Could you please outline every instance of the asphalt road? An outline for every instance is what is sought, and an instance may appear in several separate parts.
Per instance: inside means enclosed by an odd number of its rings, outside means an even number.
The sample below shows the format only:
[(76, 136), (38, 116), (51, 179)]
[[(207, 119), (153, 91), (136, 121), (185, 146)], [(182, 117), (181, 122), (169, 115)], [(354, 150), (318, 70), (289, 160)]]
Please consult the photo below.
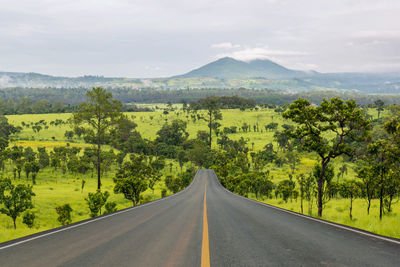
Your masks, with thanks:
[(194, 266), (207, 265), (208, 260), (212, 266), (400, 266), (400, 243), (390, 242), (291, 214), (242, 198), (226, 191), (218, 182), (214, 172), (210, 170), (200, 170), (191, 185), (185, 190), (173, 196), (113, 215), (91, 221), (42, 236), (0, 245), (0, 266)]

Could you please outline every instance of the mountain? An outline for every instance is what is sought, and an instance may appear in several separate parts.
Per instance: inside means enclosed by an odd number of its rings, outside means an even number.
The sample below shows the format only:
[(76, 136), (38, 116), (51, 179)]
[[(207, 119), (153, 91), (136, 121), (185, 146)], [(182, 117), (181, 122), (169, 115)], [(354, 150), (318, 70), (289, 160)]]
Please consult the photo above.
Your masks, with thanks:
[(0, 72), (0, 96), (2, 88), (12, 88), (16, 87), (29, 88), (79, 88), (83, 89), (95, 87), (135, 89), (140, 88), (175, 89), (190, 88), (209, 88), (220, 89), (241, 88), (266, 89), (288, 91), (332, 90), (347, 91), (353, 91), (372, 94), (400, 94), (400, 73), (319, 73), (314, 71), (308, 72), (288, 69), (269, 60), (255, 60), (248, 62), (241, 61), (225, 57), (193, 70), (185, 74), (166, 78), (149, 78), (145, 79), (133, 78), (93, 76), (71, 77), (54, 76), (32, 73)]
[(263, 60), (259, 59), (248, 62), (240, 61), (229, 57), (225, 57), (193, 70), (185, 74), (173, 77), (176, 78), (184, 78), (203, 77), (225, 79), (252, 79), (256, 78), (271, 79), (275, 79), (298, 78), (308, 76), (313, 73), (310, 73), (288, 69), (280, 65), (269, 60)]

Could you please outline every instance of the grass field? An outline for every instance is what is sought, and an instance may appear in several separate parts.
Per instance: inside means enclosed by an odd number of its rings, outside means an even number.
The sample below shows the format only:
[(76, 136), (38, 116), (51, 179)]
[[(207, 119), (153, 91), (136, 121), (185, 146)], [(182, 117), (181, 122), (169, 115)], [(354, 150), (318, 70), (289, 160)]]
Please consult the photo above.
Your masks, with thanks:
[[(96, 179), (88, 175), (83, 176), (68, 174), (62, 175), (60, 171), (54, 173), (50, 167), (38, 173), (37, 184), (33, 187), (36, 194), (34, 199), (37, 222), (32, 230), (23, 225), (21, 217), (17, 222), (17, 230), (12, 229), (12, 222), (10, 218), (0, 214), (0, 242), (56, 227), (60, 225), (56, 219), (55, 206), (59, 204), (70, 203), (73, 209), (72, 217), (75, 222), (89, 217), (87, 205), (84, 199), (88, 192), (94, 192), (96, 188)], [(364, 200), (358, 199), (354, 202), (354, 220), (350, 220), (348, 214), (349, 199), (332, 199), (326, 206), (323, 217), (325, 219), (363, 229), (380, 234), (400, 238), (400, 203), (394, 203), (392, 214), (384, 216), (381, 222), (378, 216), (378, 205), (375, 200), (371, 209), (371, 214), (367, 215)], [(251, 131), (246, 133), (241, 131), (235, 134), (228, 134), (229, 138), (236, 140), (242, 137), (246, 140), (249, 148), (255, 151), (262, 149), (267, 143), (273, 143), (276, 150), (277, 146), (273, 139), (274, 131), (266, 131), (264, 126), (272, 121), (279, 124), (278, 130), (282, 129), (282, 123), (291, 124), (271, 109), (262, 109), (257, 111), (223, 110), (222, 115), (221, 128), (233, 126), (241, 127), (243, 123), (251, 124)], [(174, 119), (181, 119), (187, 122), (187, 130), (191, 138), (195, 138), (198, 130), (207, 130), (206, 122), (197, 120), (195, 123), (189, 115), (180, 110), (164, 115), (160, 109), (154, 112), (125, 113), (138, 124), (138, 130), (144, 138), (154, 140), (157, 132), (165, 122), (170, 122)], [(14, 137), (10, 145), (28, 146), (33, 148), (44, 147), (51, 149), (55, 147), (69, 145), (75, 147), (91, 146), (78, 139), (69, 140), (64, 137), (65, 131), (71, 130), (69, 124), (64, 124), (57, 126), (51, 126), (36, 133), (30, 128), (23, 127), (22, 132)], [(48, 123), (57, 119), (67, 121), (72, 114), (38, 114), (36, 115), (17, 115), (7, 116), (11, 124), (19, 126), (44, 120)], [(119, 209), (128, 207), (132, 204), (121, 196), (113, 194), (113, 179), (116, 169), (112, 169), (103, 179), (103, 188), (111, 193), (110, 200), (117, 202)], [(295, 174), (308, 173), (312, 170), (317, 158), (313, 153), (304, 153), (301, 162), (295, 170)], [(270, 171), (275, 183), (288, 178), (290, 171), (289, 166), (278, 167), (274, 164), (269, 164), (265, 167)], [(299, 200), (286, 203), (279, 199), (266, 199), (267, 203), (298, 212), (300, 208)], [(153, 195), (152, 190), (147, 190), (144, 195), (144, 202), (159, 198), (164, 184), (162, 180), (157, 184)], [(348, 171), (343, 180), (355, 179), (354, 165), (347, 163)], [(172, 162), (172, 170), (168, 167), (164, 169), (165, 174), (177, 172), (178, 166), (176, 162)], [(7, 166), (5, 172), (0, 174), (2, 176), (12, 177), (12, 166)], [(336, 173), (342, 163), (342, 159), (338, 158), (333, 163)], [(85, 189), (81, 192), (82, 177), (86, 181)], [(369, 110), (370, 114), (376, 118), (377, 114), (375, 110)], [(253, 125), (258, 125), (259, 131), (253, 132)], [(215, 135), (213, 141), (213, 147), (217, 148)], [(315, 204), (312, 215), (316, 217), (316, 209)], [(308, 205), (306, 202), (305, 209), (306, 214)]]

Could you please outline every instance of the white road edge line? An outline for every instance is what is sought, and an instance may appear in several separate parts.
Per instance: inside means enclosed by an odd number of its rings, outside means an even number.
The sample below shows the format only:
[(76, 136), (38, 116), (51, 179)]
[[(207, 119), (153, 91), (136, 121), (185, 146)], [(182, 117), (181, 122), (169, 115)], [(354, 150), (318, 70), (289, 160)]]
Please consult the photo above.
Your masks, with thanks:
[(311, 217), (301, 214), (294, 212), (281, 208), (274, 206), (258, 201), (248, 198), (241, 196), (230, 191), (220, 184), (219, 180), (217, 176), (214, 171), (214, 174), (218, 182), (223, 189), (229, 193), (233, 195), (244, 199), (255, 203), (261, 205), (281, 211), (287, 213), (294, 215), (311, 220), (325, 224), (338, 228), (346, 230), (377, 239), (378, 239), (400, 245), (400, 241), (395, 240), (378, 235), (375, 234), (357, 230), (352, 228), (340, 225), (326, 221)]
[(97, 218), (92, 219), (84, 222), (78, 223), (74, 225), (63, 228), (58, 230), (52, 231), (49, 228), (50, 232), (30, 238), (4, 246), (0, 247), (0, 251), (1, 250), (19, 245), (28, 242), (41, 238), (61, 232), (75, 228), (81, 226), (100, 220), (124, 213), (140, 208), (160, 202), (169, 198), (175, 197), (179, 195), (190, 188), (193, 184), (199, 170), (197, 170), (197, 171), (189, 186), (175, 194), (146, 203), (145, 204), (134, 207), (128, 208), (114, 213)]

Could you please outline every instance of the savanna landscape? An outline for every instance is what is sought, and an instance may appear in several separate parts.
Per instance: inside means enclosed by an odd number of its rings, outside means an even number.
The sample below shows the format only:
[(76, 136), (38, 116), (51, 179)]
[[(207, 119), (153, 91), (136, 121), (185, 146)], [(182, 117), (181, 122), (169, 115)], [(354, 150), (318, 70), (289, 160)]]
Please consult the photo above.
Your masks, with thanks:
[[(105, 119), (110, 123), (101, 135), (101, 162), (100, 166), (101, 184), (100, 191), (98, 184), (95, 134), (88, 121), (77, 121), (78, 114), (84, 114), (84, 105), (77, 107), (75, 113), (60, 113), (7, 115), (2, 118), (3, 125), (9, 125), (8, 145), (3, 147), (1, 176), (15, 185), (21, 184), (34, 194), (29, 199), (30, 204), (17, 214), (15, 230), (12, 218), (4, 212), (0, 215), (1, 231), (1, 242), (141, 204), (173, 194), (185, 188), (198, 168), (211, 168), (215, 170), (222, 184), (232, 192), (266, 203), (293, 211), (392, 237), (400, 238), (400, 207), (398, 203), (400, 183), (396, 162), (389, 160), (375, 165), (390, 169), (384, 175), (384, 194), (380, 205), (379, 176), (368, 158), (378, 157), (377, 153), (387, 153), (380, 140), (399, 138), (391, 129), (396, 126), (397, 106), (386, 105), (381, 100), (367, 106), (354, 106), (352, 112), (358, 111), (363, 124), (357, 131), (369, 131), (362, 140), (346, 141), (346, 153), (342, 152), (328, 163), (322, 186), (323, 213), (319, 215), (318, 202), (318, 175), (321, 161), (318, 152), (301, 143), (301, 139), (291, 135), (299, 125), (286, 115), (296, 103), (282, 106), (262, 104), (240, 97), (210, 97), (189, 103), (179, 103), (140, 104), (136, 107), (147, 111), (122, 112), (121, 105), (105, 90), (99, 88), (88, 91), (87, 105), (96, 106), (96, 101), (107, 101), (114, 104), (118, 119), (109, 117)], [(321, 135), (325, 142), (334, 143), (336, 139), (335, 131)], [(148, 174), (128, 173), (129, 168), (149, 168)], [(132, 184), (120, 184), (122, 189), (118, 189), (118, 178), (136, 182)], [(338, 99), (325, 100), (327, 104), (336, 101), (342, 106), (351, 103)], [(398, 149), (393, 142), (390, 157), (395, 156)], [(8, 195), (7, 190), (11, 190), (4, 181), (3, 194)], [(316, 109), (317, 105), (305, 103), (311, 109)], [(381, 150), (371, 150), (374, 144)], [(334, 121), (333, 126), (341, 125)]]

